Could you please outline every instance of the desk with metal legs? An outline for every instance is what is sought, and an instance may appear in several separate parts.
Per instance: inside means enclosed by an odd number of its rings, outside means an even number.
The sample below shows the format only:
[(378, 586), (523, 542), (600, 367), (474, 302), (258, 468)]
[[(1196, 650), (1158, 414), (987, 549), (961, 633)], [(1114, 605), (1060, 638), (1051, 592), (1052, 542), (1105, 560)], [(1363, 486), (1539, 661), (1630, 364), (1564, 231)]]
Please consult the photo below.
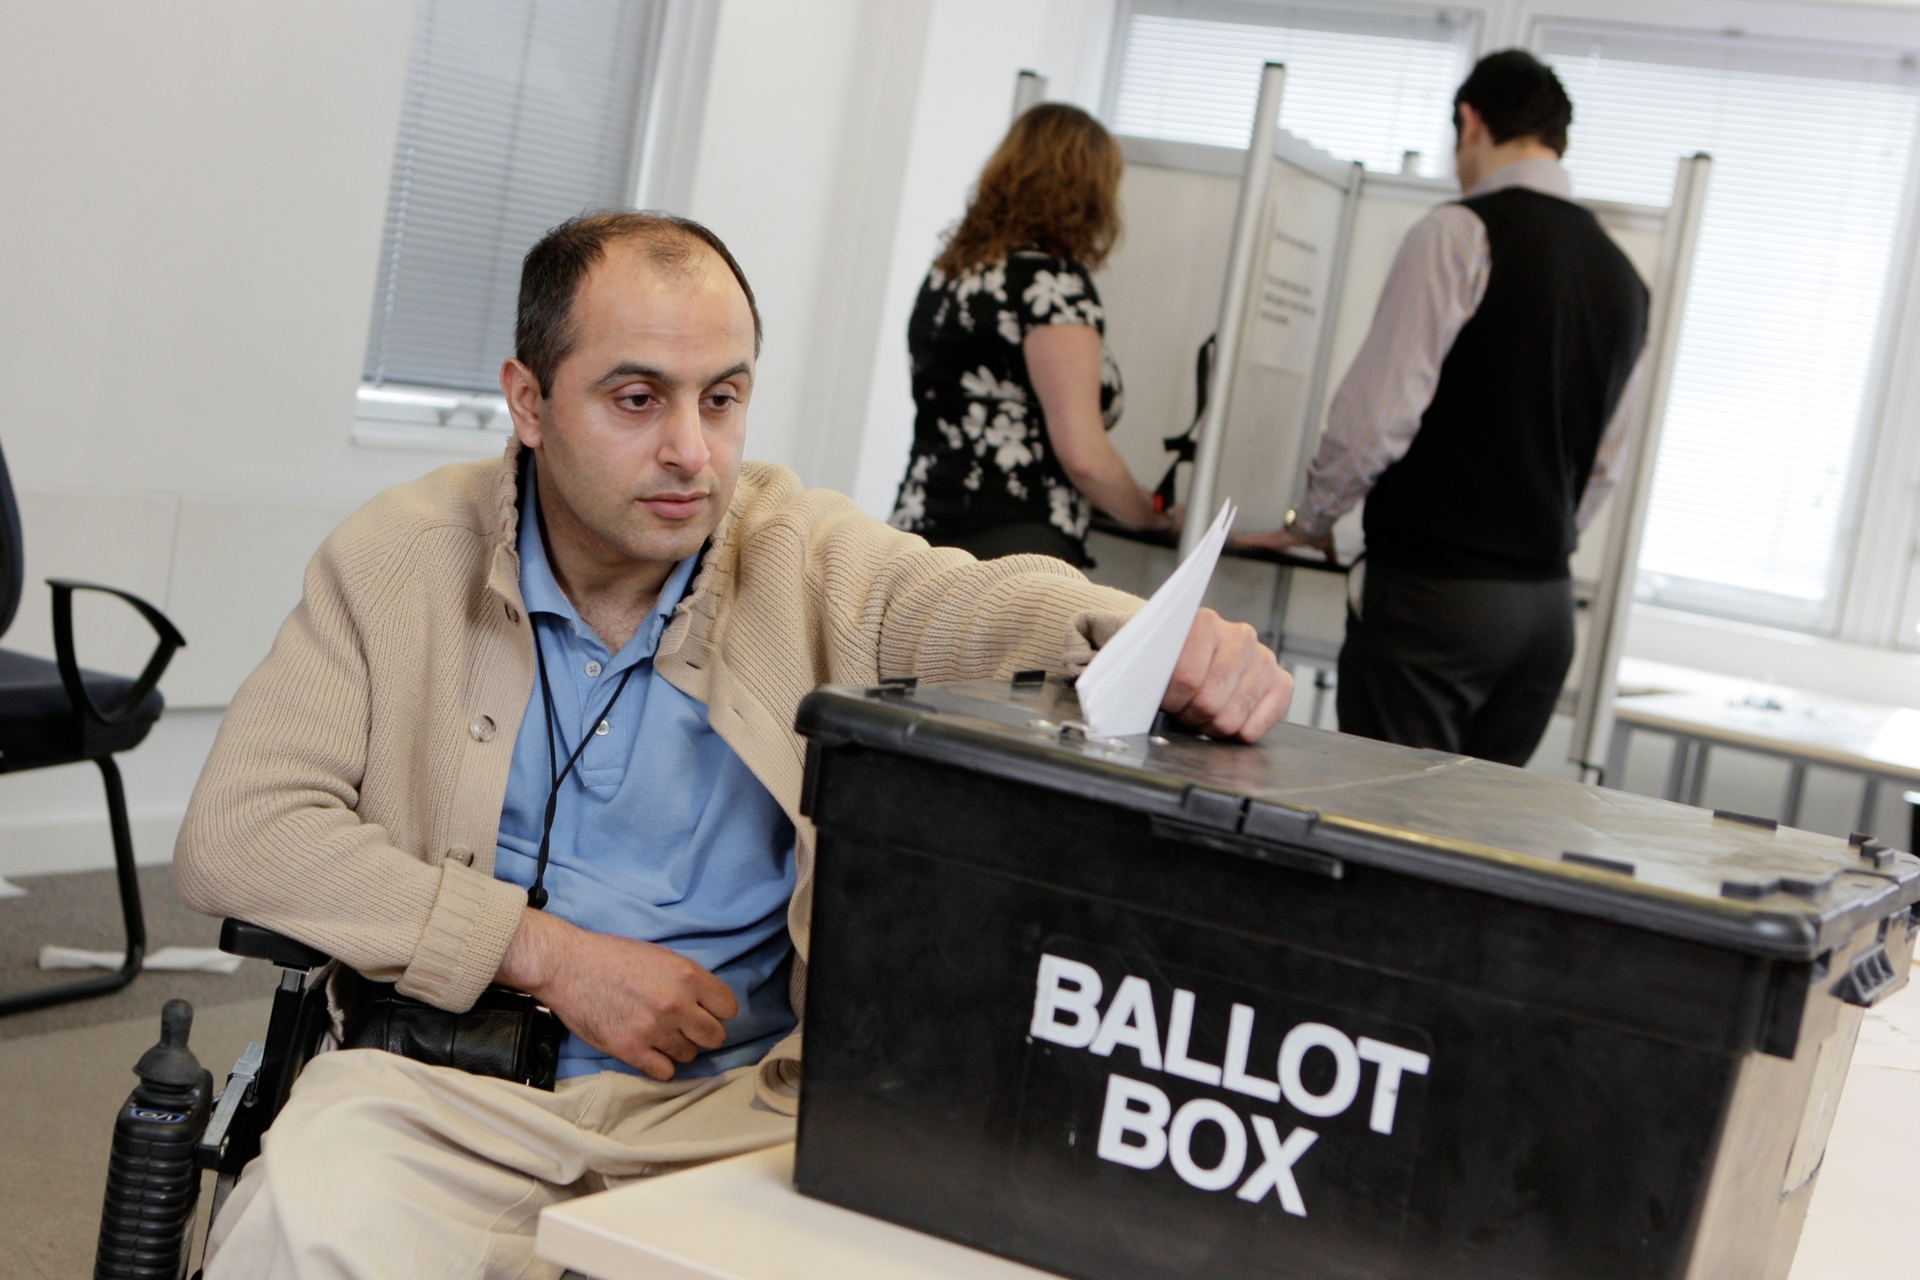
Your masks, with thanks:
[[(1863, 780), (1855, 830), (1873, 832), (1882, 784), (1920, 789), (1920, 710), (1865, 703), (1665, 664), (1628, 659), (1621, 662), (1615, 724), (1606, 765), (1609, 782), (1623, 778), (1631, 736), (1638, 730), (1672, 737), (1675, 745), (1664, 791), (1666, 798), (1698, 806), (1704, 793), (1710, 751), (1716, 744), (1785, 760), (1790, 766), (1778, 820), (1789, 827), (1798, 823), (1808, 768), (1818, 766), (1855, 774)], [(1914, 807), (1914, 831), (1876, 833), (1892, 841), (1911, 839), (1920, 844), (1920, 807)]]

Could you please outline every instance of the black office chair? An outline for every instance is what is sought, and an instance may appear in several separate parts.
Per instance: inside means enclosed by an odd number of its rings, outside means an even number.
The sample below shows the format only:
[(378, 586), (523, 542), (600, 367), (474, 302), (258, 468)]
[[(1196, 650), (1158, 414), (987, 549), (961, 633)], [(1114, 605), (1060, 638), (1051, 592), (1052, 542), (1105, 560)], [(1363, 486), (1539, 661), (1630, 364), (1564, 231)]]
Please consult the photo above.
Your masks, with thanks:
[[(146, 933), (123, 786), (113, 756), (141, 743), (163, 711), (164, 699), (155, 686), (184, 639), (166, 616), (142, 599), (117, 589), (65, 579), (51, 579), (55, 662), (0, 648), (0, 772), (14, 772), (92, 760), (99, 767), (105, 788), (126, 938), (126, 955), (119, 971), (0, 996), (0, 1016), (118, 991), (138, 976), (145, 957)], [(72, 598), (75, 591), (95, 591), (119, 597), (139, 612), (160, 638), (142, 673), (134, 679), (84, 670), (78, 664), (73, 633)], [(24, 570), (19, 511), (4, 459), (0, 454), (0, 637), (13, 622), (22, 594)]]

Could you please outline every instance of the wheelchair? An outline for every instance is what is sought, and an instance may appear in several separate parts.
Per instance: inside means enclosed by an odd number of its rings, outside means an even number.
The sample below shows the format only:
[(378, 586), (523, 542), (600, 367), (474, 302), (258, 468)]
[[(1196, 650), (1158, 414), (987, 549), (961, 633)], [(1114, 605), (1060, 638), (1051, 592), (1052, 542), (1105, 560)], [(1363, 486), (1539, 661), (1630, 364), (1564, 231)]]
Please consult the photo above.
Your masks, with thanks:
[[(162, 1040), (135, 1067), (143, 1082), (118, 1111), (95, 1266), (95, 1280), (176, 1280), (186, 1274), (204, 1170), (217, 1172), (208, 1221), (209, 1230), (245, 1165), (259, 1153), (263, 1135), (285, 1102), (297, 1077), (330, 1029), (325, 980), (310, 980), (331, 959), (325, 953), (272, 930), (230, 917), (223, 922), (219, 946), (230, 954), (267, 961), (282, 969), (264, 1041), (252, 1043), (234, 1065), (218, 1094), (211, 1094), (211, 1080), (186, 1048), (193, 1010), (185, 1001), (169, 1001), (162, 1015)], [(206, 1123), (196, 1136), (190, 1131), (201, 1117)]]
[[(186, 1050), (192, 1012), (186, 1001), (170, 1000), (162, 1016), (162, 1041), (135, 1067), (145, 1086), (151, 1065), (171, 1054), (207, 1083), (205, 1126), (190, 1145), (176, 1143), (177, 1157), (149, 1138), (191, 1118), (192, 1109), (175, 1112), (142, 1100), (140, 1088), (123, 1104), (116, 1120), (114, 1159), (110, 1167), (95, 1267), (95, 1280), (182, 1280), (186, 1275), (204, 1171), (216, 1171), (215, 1187), (207, 1217), (208, 1233), (246, 1164), (259, 1154), (262, 1137), (287, 1100), (297, 1076), (322, 1045), (332, 1026), (324, 969), (332, 962), (327, 954), (276, 931), (230, 917), (222, 922), (219, 945), (226, 953), (269, 962), (281, 969), (264, 1041), (249, 1044), (216, 1095), (210, 1092), (211, 1079)], [(129, 1142), (122, 1131), (130, 1124), (138, 1133)], [(569, 1270), (562, 1280), (590, 1280)]]

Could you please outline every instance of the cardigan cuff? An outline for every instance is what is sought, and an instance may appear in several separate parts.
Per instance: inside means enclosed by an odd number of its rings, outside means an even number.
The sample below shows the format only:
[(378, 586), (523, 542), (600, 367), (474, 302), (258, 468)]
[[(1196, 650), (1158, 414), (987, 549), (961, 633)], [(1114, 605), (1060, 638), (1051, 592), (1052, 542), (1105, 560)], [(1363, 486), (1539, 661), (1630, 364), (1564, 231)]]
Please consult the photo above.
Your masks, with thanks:
[(493, 980), (527, 909), (525, 890), (450, 860), (441, 863), (441, 885), (413, 958), (395, 985), (399, 992), (452, 1012), (465, 1012)]
[(799, 1101), (801, 1070), (802, 1032), (798, 1029), (777, 1044), (758, 1065), (755, 1078), (756, 1097), (761, 1104), (783, 1115), (797, 1116)]
[(1084, 671), (1099, 648), (1103, 647), (1130, 619), (1131, 614), (1088, 611), (1077, 614), (1073, 619), (1062, 654), (1068, 675), (1077, 675)]

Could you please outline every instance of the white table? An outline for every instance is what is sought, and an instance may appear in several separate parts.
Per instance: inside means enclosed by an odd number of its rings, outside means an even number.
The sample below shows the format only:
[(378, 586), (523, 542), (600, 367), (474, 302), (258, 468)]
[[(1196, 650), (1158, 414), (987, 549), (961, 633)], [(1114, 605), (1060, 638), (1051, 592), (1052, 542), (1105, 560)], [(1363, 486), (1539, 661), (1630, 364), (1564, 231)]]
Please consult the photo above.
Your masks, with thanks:
[(553, 1206), (542, 1212), (536, 1249), (539, 1256), (599, 1280), (1017, 1280), (1049, 1280), (1049, 1274), (797, 1194), (791, 1186), (794, 1146), (790, 1143)]
[[(537, 1244), (538, 1255), (599, 1280), (1039, 1280), (1049, 1274), (798, 1195), (791, 1187), (793, 1148), (788, 1144), (565, 1203), (543, 1211)], [(1835, 1122), (1790, 1280), (1912, 1280), (1920, 1263), (1920, 983), (1914, 983), (1869, 1015)], [(1873, 1062), (1910, 1064), (1903, 1070)]]
[[(1703, 791), (1710, 748), (1719, 744), (1780, 758), (1789, 762), (1789, 776), (1779, 818), (1783, 825), (1797, 825), (1807, 767), (1817, 765), (1857, 774), (1864, 780), (1857, 830), (1872, 832), (1881, 783), (1920, 788), (1920, 709), (1859, 702), (1761, 682), (1629, 658), (1620, 663), (1613, 736), (1609, 746), (1607, 777), (1611, 785), (1623, 776), (1631, 733), (1652, 731), (1675, 739), (1665, 798), (1698, 805)], [(1909, 832), (1878, 832), (1895, 844), (1909, 838)]]

